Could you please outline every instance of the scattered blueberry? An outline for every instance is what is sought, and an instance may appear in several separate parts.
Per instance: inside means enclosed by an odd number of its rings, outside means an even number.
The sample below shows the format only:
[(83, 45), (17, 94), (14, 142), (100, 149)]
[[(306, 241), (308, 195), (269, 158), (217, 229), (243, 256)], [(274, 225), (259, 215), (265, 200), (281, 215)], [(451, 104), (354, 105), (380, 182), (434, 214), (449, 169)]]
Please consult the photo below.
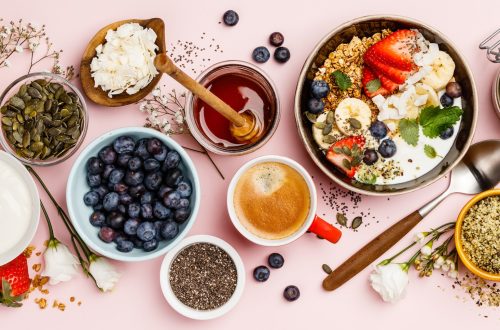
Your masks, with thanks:
[(158, 190), (162, 183), (163, 176), (162, 175), (160, 171), (158, 171), (147, 174), (144, 179), (144, 184), (147, 189), (152, 190)]
[(114, 169), (110, 174), (108, 179), (110, 183), (114, 183), (112, 184), (118, 183), (124, 178), (125, 174), (125, 172), (121, 169)]
[(284, 298), (288, 301), (293, 301), (297, 300), (300, 296), (300, 293), (299, 288), (293, 285), (290, 285), (286, 287), (283, 294)]
[(317, 99), (325, 98), (328, 94), (330, 90), (329, 86), (327, 82), (322, 80), (314, 80), (311, 84), (311, 96)]
[(107, 194), (106, 194), (103, 199), (103, 206), (106, 211), (112, 211), (117, 209), (119, 201), (119, 195), (115, 192), (111, 192)]
[(273, 253), (269, 255), (268, 259), (268, 263), (271, 268), (280, 268), (282, 267), (284, 263), (284, 259), (282, 255), (278, 253)]
[(89, 220), (92, 226), (98, 227), (102, 227), (105, 223), (106, 222), (106, 218), (104, 214), (102, 212), (98, 211), (95, 211), (90, 215)]
[(321, 100), (319, 100), (315, 98), (312, 98), (308, 100), (307, 107), (308, 111), (313, 114), (318, 114), (324, 111), (325, 103)]
[(144, 178), (144, 172), (140, 171), (127, 171), (125, 175), (125, 180), (124, 178), (125, 183), (131, 186), (137, 186), (143, 182)]
[(450, 126), (440, 133), (440, 138), (444, 140), (448, 139), (453, 136), (454, 132), (454, 130), (453, 126)]
[(284, 37), (282, 33), (278, 32), (274, 32), (270, 35), (269, 40), (270, 44), (273, 46), (278, 47), (282, 45), (284, 41)]
[(252, 53), (252, 57), (256, 62), (260, 63), (264, 63), (268, 61), (270, 57), (270, 53), (268, 49), (267, 48), (263, 46), (258, 46), (260, 47), (255, 48)]
[(192, 188), (190, 183), (184, 180), (180, 182), (179, 182), (177, 186), (177, 190), (179, 193), (181, 197), (186, 198), (190, 197), (192, 193)]
[(112, 164), (116, 161), (117, 157), (117, 155), (116, 153), (111, 146), (107, 146), (100, 150), (98, 154), (99, 158), (103, 161), (104, 164), (108, 165)]
[(190, 209), (188, 208), (180, 208), (176, 210), (175, 211), (174, 216), (174, 220), (178, 223), (182, 223), (188, 219), (190, 214)]
[(462, 89), (460, 84), (456, 82), (449, 82), (446, 86), (446, 94), (452, 98), (457, 98), (462, 96)]
[(440, 101), (440, 102), (443, 107), (447, 107), (452, 106), (454, 102), (453, 98), (448, 95), (445, 93), (441, 96)]
[(125, 221), (123, 228), (124, 232), (129, 235), (136, 235), (138, 226), (139, 226), (140, 222), (137, 218), (132, 218)]
[(233, 26), (237, 24), (239, 20), (239, 15), (233, 10), (227, 10), (223, 15), (223, 21), (225, 24), (229, 26)]
[(149, 252), (155, 250), (158, 246), (158, 242), (158, 241), (154, 238), (148, 241), (144, 242), (143, 246), (143, 250), (146, 252)]
[(164, 171), (175, 168), (179, 165), (181, 158), (180, 160), (180, 156), (177, 151), (176, 151), (173, 150), (168, 152), (165, 160), (163, 164), (162, 169)]
[(270, 275), (270, 271), (268, 267), (264, 266), (259, 266), (254, 269), (253, 274), (254, 278), (258, 281), (261, 282), (267, 281)]
[(176, 222), (172, 221), (166, 221), (163, 225), (161, 229), (161, 234), (164, 239), (168, 240), (172, 239), (177, 236), (179, 229), (178, 225)]
[(388, 158), (392, 157), (396, 153), (397, 149), (396, 145), (393, 140), (392, 140), (388, 138), (382, 141), (379, 146), (378, 151), (384, 158)]
[(366, 149), (364, 152), (363, 162), (368, 165), (373, 165), (378, 160), (378, 156), (377, 152), (373, 149)]
[(135, 142), (131, 137), (127, 136), (119, 136), (113, 143), (113, 148), (118, 154), (129, 153), (133, 151), (134, 151), (135, 146)]
[(128, 240), (119, 240), (121, 241), (117, 242), (117, 246), (116, 249), (121, 252), (125, 252), (126, 253), (132, 251), (134, 247), (134, 243), (132, 241)]
[(286, 47), (281, 46), (281, 47), (276, 48), (274, 52), (274, 57), (278, 62), (283, 63), (287, 62), (290, 58), (290, 52), (288, 48)]
[(87, 178), (87, 182), (90, 187), (96, 187), (100, 186), (102, 181), (101, 176), (100, 174), (92, 174), (88, 173)]
[(137, 231), (137, 237), (143, 241), (146, 242), (154, 238), (156, 233), (155, 230), (153, 223), (146, 221), (147, 222), (143, 222), (138, 226)]
[(116, 162), (117, 165), (124, 168), (127, 168), (129, 160), (133, 157), (132, 154), (128, 153), (126, 153), (118, 155)]
[(140, 157), (136, 156), (129, 158), (127, 165), (129, 170), (134, 171), (136, 171), (140, 169), (143, 165), (142, 159)]
[(144, 167), (145, 171), (150, 172), (152, 172), (160, 169), (160, 162), (157, 160), (153, 158), (150, 158), (144, 161)]
[(378, 121), (378, 120), (374, 122), (373, 122), (369, 128), (369, 130), (372, 136), (377, 139), (381, 139), (385, 137), (388, 133), (388, 129), (386, 125), (382, 121)]
[(103, 242), (110, 243), (113, 241), (116, 234), (114, 230), (112, 228), (104, 226), (105, 227), (101, 227), (99, 231), (98, 236)]
[(100, 199), (100, 197), (98, 193), (94, 191), (90, 191), (86, 193), (83, 198), (85, 205), (89, 206), (93, 206), (98, 204)]
[(87, 169), (90, 174), (99, 174), (103, 172), (104, 168), (104, 163), (99, 158), (95, 157), (92, 157), (88, 160), (87, 165)]

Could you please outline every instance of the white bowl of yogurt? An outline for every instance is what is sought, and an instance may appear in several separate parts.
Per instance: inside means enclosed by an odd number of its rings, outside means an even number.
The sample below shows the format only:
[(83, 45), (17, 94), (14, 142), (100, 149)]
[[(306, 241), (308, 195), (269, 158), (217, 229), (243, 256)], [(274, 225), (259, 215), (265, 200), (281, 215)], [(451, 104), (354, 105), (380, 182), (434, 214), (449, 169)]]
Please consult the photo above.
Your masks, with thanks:
[(3, 151), (0, 151), (0, 258), (0, 265), (5, 264), (17, 257), (29, 245), (35, 234), (39, 223), (40, 205), (39, 194), (33, 178), (22, 164), (12, 156)]

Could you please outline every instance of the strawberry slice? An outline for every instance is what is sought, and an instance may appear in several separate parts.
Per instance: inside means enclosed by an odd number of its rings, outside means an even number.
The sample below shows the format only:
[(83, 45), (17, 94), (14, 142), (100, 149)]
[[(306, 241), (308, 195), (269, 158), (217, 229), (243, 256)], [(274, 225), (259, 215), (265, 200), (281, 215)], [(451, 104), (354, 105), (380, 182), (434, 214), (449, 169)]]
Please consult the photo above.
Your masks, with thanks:
[(366, 65), (370, 67), (372, 70), (377, 72), (383, 75), (394, 82), (398, 84), (403, 84), (406, 80), (414, 71), (408, 71), (402, 70), (385, 63), (384, 60), (378, 58), (367, 52), (364, 56), (364, 60)]
[(24, 299), (24, 295), (28, 290), (30, 286), (30, 280), (28, 272), (27, 258), (22, 254), (5, 265), (0, 266), (0, 303), (10, 307), (17, 307), (21, 306), (20, 301)]
[[(363, 71), (362, 81), (362, 85), (364, 89), (365, 95), (366, 95), (371, 98), (377, 95), (381, 95), (385, 96), (389, 94), (389, 92), (385, 87), (381, 85), (378, 89), (374, 91), (370, 91), (367, 86), (369, 82), (378, 79), (378, 78), (370, 68), (366, 66), (364, 66)], [(380, 79), (381, 83), (383, 82)]]
[(363, 156), (363, 149), (365, 144), (365, 140), (364, 136), (358, 135), (360, 136), (349, 136), (342, 139), (333, 144), (328, 151), (326, 155), (327, 159), (337, 167), (343, 171), (350, 178), (354, 177), (356, 171), (361, 163)]
[(405, 71), (415, 71), (416, 66), (413, 60), (413, 56), (419, 49), (417, 42), (417, 33), (418, 32), (406, 29), (402, 29), (394, 32), (389, 35), (369, 48), (366, 53), (367, 56), (393, 67)]
[(376, 76), (377, 76), (381, 83), (382, 87), (388, 90), (389, 94), (391, 94), (398, 90), (399, 88), (399, 84), (396, 83), (384, 75), (376, 71), (375, 72)]

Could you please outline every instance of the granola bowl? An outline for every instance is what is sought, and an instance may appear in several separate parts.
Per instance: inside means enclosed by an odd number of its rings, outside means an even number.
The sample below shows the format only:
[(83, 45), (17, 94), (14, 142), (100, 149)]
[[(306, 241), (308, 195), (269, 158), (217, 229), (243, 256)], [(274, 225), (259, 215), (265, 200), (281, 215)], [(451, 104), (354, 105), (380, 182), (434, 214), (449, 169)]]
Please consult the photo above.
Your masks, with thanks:
[[(306, 60), (299, 77), (295, 95), (295, 118), (300, 137), (310, 157), (327, 176), (342, 187), (361, 194), (379, 196), (398, 195), (422, 188), (444, 177), (462, 158), (470, 146), (476, 125), (478, 109), (477, 93), (472, 73), (463, 56), (454, 44), (440, 32), (424, 23), (405, 17), (389, 15), (378, 15), (361, 17), (342, 24), (322, 38)], [(416, 35), (412, 40), (417, 46), (407, 51), (412, 68), (403, 70), (399, 67), (396, 75), (391, 75), (389, 81), (392, 85), (386, 85), (387, 75), (393, 73), (395, 65), (408, 64), (398, 62), (385, 71), (388, 61), (379, 66), (380, 57), (371, 56), (373, 63), (366, 59), (371, 47), (381, 41), (390, 40), (387, 36), (401, 32)], [(385, 170), (393, 162), (401, 166), (399, 171), (393, 170), (392, 176), (399, 176), (399, 180), (388, 180), (383, 173), (371, 174), (371, 180), (359, 180), (360, 174), (356, 170), (369, 165), (367, 155), (368, 148), (377, 163), (382, 163)], [(402, 101), (406, 93), (417, 96), (424, 84), (429, 91), (424, 100), (420, 99), (415, 115), (411, 118), (409, 105), (405, 104), (405, 112), (388, 102), (396, 96)], [(418, 149), (418, 155), (409, 148), (400, 148), (400, 141), (404, 140), (401, 128), (402, 118), (413, 124), (421, 138), (406, 143)], [(451, 75), (444, 83), (429, 76), (438, 69), (438, 60), (443, 57), (453, 64)], [(425, 111), (431, 113), (430, 109), (435, 109), (438, 115), (455, 113), (458, 117), (444, 126), (436, 126), (438, 122), (420, 115)], [(346, 101), (352, 109), (358, 107), (351, 99), (359, 103), (364, 103), (369, 112), (364, 117), (345, 108)], [(380, 122), (385, 134), (379, 137), (371, 129), (375, 122)], [(316, 80), (324, 80), (328, 91), (319, 97), (321, 90)], [(394, 157), (395, 150), (391, 155), (390, 144), (384, 141), (393, 139), (392, 147), (401, 154)], [(381, 119), (390, 110), (401, 116)], [(459, 92), (447, 89), (450, 84), (458, 85)], [(347, 127), (339, 125), (339, 117), (344, 118)], [(437, 129), (432, 133), (427, 126), (429, 122)], [(360, 134), (362, 142), (352, 138)], [(354, 40), (361, 45), (360, 51), (356, 44), (351, 44)], [(373, 81), (368, 79), (368, 73), (374, 75)], [(387, 46), (383, 47), (376, 51), (387, 51)], [(362, 132), (348, 134), (347, 130)], [(401, 48), (393, 47), (392, 51), (397, 52)], [(350, 148), (343, 154), (346, 145)], [(422, 61), (422, 55), (428, 62)], [(331, 110), (331, 118), (327, 114)], [(401, 77), (405, 78), (395, 83)]]

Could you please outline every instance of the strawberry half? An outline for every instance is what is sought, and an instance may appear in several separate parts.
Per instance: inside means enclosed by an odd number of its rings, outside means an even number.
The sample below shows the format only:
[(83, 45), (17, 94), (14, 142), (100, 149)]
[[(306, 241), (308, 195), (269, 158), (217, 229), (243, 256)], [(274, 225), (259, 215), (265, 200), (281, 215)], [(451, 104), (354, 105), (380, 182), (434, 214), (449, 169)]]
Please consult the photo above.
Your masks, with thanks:
[(24, 294), (29, 290), (30, 284), (30, 280), (28, 270), (27, 260), (23, 253), (5, 265), (0, 266), (0, 303), (10, 307), (17, 307), (21, 306), (20, 301), (24, 298)]
[(367, 50), (366, 55), (367, 56), (376, 61), (382, 62), (397, 69), (404, 71), (413, 71), (417, 68), (412, 57), (419, 49), (417, 42), (417, 33), (418, 32), (406, 29), (397, 30), (373, 45)]
[(337, 167), (343, 171), (350, 178), (354, 177), (356, 171), (361, 163), (363, 156), (363, 150), (365, 143), (365, 137), (361, 136), (352, 136), (346, 137), (338, 141), (331, 146), (326, 155), (327, 159)]
[(388, 64), (382, 59), (380, 59), (367, 52), (364, 56), (364, 63), (368, 66), (374, 71), (386, 77), (394, 82), (398, 84), (403, 84), (406, 80), (414, 71), (407, 71), (399, 69)]

